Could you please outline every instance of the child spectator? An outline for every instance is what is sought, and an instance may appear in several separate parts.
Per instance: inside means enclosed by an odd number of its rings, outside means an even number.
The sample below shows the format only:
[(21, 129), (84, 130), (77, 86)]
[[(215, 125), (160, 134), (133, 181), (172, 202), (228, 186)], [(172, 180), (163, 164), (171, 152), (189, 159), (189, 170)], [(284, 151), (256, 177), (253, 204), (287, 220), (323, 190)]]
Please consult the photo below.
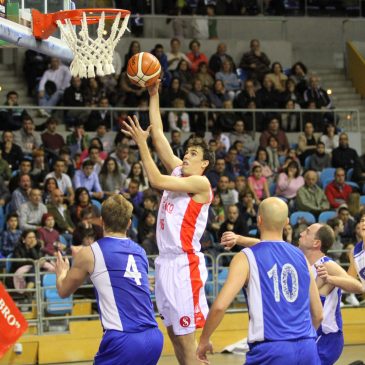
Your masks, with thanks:
[(47, 213), (42, 216), (42, 227), (37, 230), (37, 236), (42, 246), (42, 251), (45, 255), (54, 256), (57, 252), (57, 250), (64, 250), (66, 246), (59, 242), (60, 236), (59, 232), (54, 228), (55, 224), (55, 220), (52, 214)]
[(248, 184), (254, 195), (256, 204), (260, 204), (261, 200), (270, 196), (267, 180), (262, 174), (262, 167), (258, 165), (257, 165), (252, 168), (252, 173), (248, 178)]
[(5, 257), (13, 253), (14, 249), (16, 246), (20, 238), (22, 232), (18, 228), (19, 225), (18, 216), (16, 213), (8, 214), (6, 221), (7, 229), (2, 233), (0, 243), (0, 253)]

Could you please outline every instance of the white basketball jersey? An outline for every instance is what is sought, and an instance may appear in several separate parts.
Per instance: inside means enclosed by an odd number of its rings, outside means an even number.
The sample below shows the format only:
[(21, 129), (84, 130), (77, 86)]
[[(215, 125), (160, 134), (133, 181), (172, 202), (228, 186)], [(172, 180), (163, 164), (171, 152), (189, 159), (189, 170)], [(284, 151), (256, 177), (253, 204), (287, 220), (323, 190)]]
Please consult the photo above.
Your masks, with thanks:
[[(212, 199), (212, 191), (209, 203), (198, 203), (193, 200), (190, 194), (183, 192), (174, 192), (165, 190), (162, 197), (159, 209), (156, 234), (157, 242), (160, 254), (171, 254), (192, 253), (199, 252), (201, 248), (200, 241), (206, 227), (210, 203)], [(183, 178), (181, 165), (174, 169), (171, 175)]]
[(354, 261), (355, 267), (362, 284), (364, 291), (365, 289), (365, 251), (363, 242), (362, 241), (358, 243), (357, 243), (354, 249)]

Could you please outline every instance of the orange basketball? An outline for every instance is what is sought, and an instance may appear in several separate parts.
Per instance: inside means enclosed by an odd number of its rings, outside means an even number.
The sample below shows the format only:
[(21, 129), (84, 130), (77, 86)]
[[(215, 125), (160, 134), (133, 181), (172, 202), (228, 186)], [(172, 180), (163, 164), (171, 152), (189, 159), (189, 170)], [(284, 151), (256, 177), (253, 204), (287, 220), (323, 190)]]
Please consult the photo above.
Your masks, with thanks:
[(161, 72), (161, 67), (160, 63), (156, 57), (150, 53), (146, 52), (140, 52), (131, 57), (128, 62), (127, 70), (127, 74), (131, 82), (142, 87), (146, 87), (154, 84), (159, 77)]

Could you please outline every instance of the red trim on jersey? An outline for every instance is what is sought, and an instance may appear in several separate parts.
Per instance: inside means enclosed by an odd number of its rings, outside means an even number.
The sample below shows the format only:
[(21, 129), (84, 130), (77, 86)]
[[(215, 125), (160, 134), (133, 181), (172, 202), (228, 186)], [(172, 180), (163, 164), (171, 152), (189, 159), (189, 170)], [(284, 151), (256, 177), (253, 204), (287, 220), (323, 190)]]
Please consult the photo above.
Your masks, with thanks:
[(203, 287), (203, 283), (201, 279), (199, 267), (199, 256), (195, 255), (192, 243), (195, 231), (195, 227), (197, 219), (201, 211), (203, 204), (198, 203), (191, 199), (186, 210), (181, 227), (180, 238), (183, 251), (187, 253), (188, 260), (189, 262), (190, 278), (192, 288), (194, 311), (194, 319), (196, 328), (202, 328), (205, 323), (205, 318), (201, 310), (199, 302), (200, 292)]

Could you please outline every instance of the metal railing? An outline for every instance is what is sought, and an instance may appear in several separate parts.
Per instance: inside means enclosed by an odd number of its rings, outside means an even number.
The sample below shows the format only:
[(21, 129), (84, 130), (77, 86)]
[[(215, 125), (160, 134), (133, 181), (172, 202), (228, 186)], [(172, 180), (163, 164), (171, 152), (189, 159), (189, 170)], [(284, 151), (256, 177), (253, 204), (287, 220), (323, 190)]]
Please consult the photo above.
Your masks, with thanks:
[[(100, 316), (92, 311), (84, 315), (74, 315), (71, 310), (65, 310), (56, 315), (52, 312), (48, 312), (49, 305), (65, 304), (65, 300), (57, 297), (50, 300), (46, 294), (46, 290), (51, 290), (54, 295), (57, 291), (55, 285), (45, 285), (42, 278), (48, 273), (41, 270), (42, 266), (45, 260), (50, 261), (56, 260), (52, 257), (46, 257), (32, 262), (35, 272), (30, 274), (23, 274), (24, 277), (35, 277), (35, 289), (17, 289), (11, 288), (11, 284), (7, 280), (14, 278), (15, 274), (10, 272), (8, 267), (5, 272), (0, 272), (0, 280), (5, 281), (8, 287), (7, 290), (17, 304), (20, 310), (24, 307), (28, 307), (27, 320), (31, 328), (35, 328), (37, 334), (50, 333), (57, 323), (60, 328), (57, 331), (67, 332), (71, 321), (98, 319)], [(217, 250), (217, 256), (209, 254), (204, 254), (208, 273), (208, 278), (205, 285), (206, 296), (209, 304), (211, 305), (226, 281), (228, 275), (229, 265), (235, 253), (219, 253)], [(96, 303), (95, 297), (85, 297), (85, 293), (80, 294), (80, 292), (93, 289), (93, 285), (88, 282), (78, 289), (69, 302), (72, 308), (79, 304), (86, 304), (91, 306)], [(228, 312), (247, 312), (246, 299), (242, 290), (240, 291), (231, 305)], [(32, 260), (24, 259), (0, 259), (0, 267), (4, 267), (7, 264), (16, 262), (29, 264)], [(32, 295), (32, 301), (25, 303), (21, 300), (26, 292)], [(153, 290), (150, 295), (154, 305), (156, 316), (158, 314)], [(328, 253), (334, 252), (348, 254), (348, 250), (333, 250)], [(149, 278), (154, 277), (154, 271), (150, 269)], [(148, 256), (151, 263), (157, 256)], [(340, 265), (345, 268), (349, 265), (345, 263)], [(29, 314), (29, 307), (33, 308)], [(28, 334), (34, 334), (33, 331)]]

